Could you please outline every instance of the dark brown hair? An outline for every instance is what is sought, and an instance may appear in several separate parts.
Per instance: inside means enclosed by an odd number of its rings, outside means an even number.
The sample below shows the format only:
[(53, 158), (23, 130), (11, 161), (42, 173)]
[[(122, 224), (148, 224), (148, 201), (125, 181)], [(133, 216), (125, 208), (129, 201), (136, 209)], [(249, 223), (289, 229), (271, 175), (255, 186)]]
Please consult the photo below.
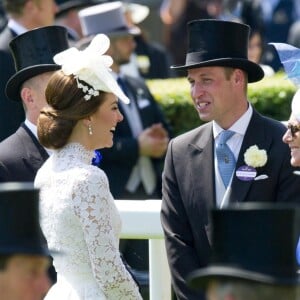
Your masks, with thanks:
[[(45, 147), (51, 149), (58, 149), (64, 146), (67, 142), (71, 134), (74, 127), (78, 121), (93, 114), (104, 101), (105, 96), (105, 92), (100, 92), (99, 96), (93, 96), (88, 101), (84, 99), (85, 93), (77, 86), (77, 82), (73, 75), (67, 76), (61, 71), (57, 71), (51, 76), (45, 92), (47, 102), (49, 106), (47, 106), (41, 110), (37, 125), (39, 142)], [(84, 81), (83, 84), (88, 86)]]

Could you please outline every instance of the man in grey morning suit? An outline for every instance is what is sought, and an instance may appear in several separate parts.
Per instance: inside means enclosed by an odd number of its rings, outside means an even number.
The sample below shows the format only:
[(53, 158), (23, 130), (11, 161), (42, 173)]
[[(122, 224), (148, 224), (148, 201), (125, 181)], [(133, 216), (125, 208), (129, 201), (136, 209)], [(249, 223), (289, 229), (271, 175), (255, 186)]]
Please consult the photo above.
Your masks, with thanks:
[[(247, 100), (247, 84), (261, 80), (264, 75), (260, 67), (247, 59), (248, 36), (250, 28), (245, 24), (215, 20), (195, 20), (188, 23), (189, 39), (189, 48), (184, 66), (172, 66), (177, 69), (187, 70), (193, 101), (200, 118), (207, 123), (170, 141), (167, 152), (163, 174), (163, 197), (161, 215), (173, 285), (178, 300), (204, 299), (204, 295), (192, 291), (186, 284), (186, 278), (191, 272), (208, 264), (211, 252), (210, 234), (211, 226), (209, 210), (214, 207), (224, 208), (231, 202), (293, 202), (300, 203), (300, 177), (293, 174), (293, 168), (289, 165), (290, 155), (289, 149), (281, 140), (286, 129), (280, 122), (261, 116)], [(232, 173), (228, 187), (224, 184), (220, 167), (216, 154), (216, 148), (220, 143), (220, 136), (229, 129), (233, 134), (226, 144), (234, 156), (235, 169)], [(249, 155), (245, 159), (244, 155), (247, 150)], [(225, 157), (223, 163), (227, 162), (229, 158)]]

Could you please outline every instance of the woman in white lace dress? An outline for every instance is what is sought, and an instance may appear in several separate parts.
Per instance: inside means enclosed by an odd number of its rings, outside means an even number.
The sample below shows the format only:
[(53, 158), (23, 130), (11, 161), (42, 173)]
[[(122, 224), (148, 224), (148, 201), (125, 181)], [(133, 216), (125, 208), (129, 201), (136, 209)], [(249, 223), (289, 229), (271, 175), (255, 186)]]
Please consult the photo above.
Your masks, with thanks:
[(109, 189), (108, 181), (104, 172), (91, 164), (95, 149), (113, 146), (113, 134), (117, 125), (123, 118), (118, 108), (118, 98), (128, 104), (129, 99), (122, 93), (110, 72), (111, 58), (102, 54), (106, 51), (109, 45), (109, 39), (103, 35), (97, 35), (86, 50), (82, 51), (72, 48), (60, 53), (54, 57), (55, 62), (62, 65), (62, 70), (55, 73), (51, 78), (46, 90), (46, 98), (49, 106), (42, 110), (38, 123), (38, 134), (41, 144), (47, 148), (53, 149), (53, 153), (38, 172), (35, 181), (36, 187), (40, 188), (40, 198), (41, 224), (49, 246), (60, 250), (63, 254), (58, 256), (54, 255), (54, 262), (58, 275), (58, 282), (49, 292), (46, 299), (60, 300), (73, 299), (79, 300), (120, 299), (142, 299), (139, 293), (138, 287), (121, 260), (119, 250), (119, 236), (121, 228), (120, 217)]

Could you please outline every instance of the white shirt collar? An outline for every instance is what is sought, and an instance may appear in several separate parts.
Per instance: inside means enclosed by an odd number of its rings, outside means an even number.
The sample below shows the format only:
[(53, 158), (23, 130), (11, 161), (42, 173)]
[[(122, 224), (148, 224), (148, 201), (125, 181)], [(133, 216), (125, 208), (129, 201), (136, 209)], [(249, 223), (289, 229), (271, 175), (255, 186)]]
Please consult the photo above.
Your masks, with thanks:
[(27, 119), (26, 118), (24, 124), (25, 122), (25, 124), (37, 139), (38, 139), (37, 134), (37, 126), (31, 122)]
[(18, 35), (22, 34), (28, 31), (28, 29), (27, 29), (22, 25), (15, 20), (13, 19), (9, 19), (8, 23), (8, 27), (12, 30)]
[[(253, 109), (251, 105), (249, 103), (247, 111), (228, 129), (243, 136), (244, 136), (248, 126), (253, 113)], [(214, 139), (218, 136), (220, 132), (224, 130), (223, 128), (218, 125), (214, 120), (213, 123), (213, 133)]]

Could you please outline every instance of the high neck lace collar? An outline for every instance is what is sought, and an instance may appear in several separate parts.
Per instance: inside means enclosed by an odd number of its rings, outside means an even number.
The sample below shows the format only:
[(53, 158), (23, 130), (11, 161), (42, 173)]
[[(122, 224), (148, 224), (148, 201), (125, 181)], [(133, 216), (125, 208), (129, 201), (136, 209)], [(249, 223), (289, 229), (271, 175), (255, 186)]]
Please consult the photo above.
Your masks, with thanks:
[(82, 145), (78, 143), (69, 143), (62, 148), (57, 151), (57, 155), (60, 156), (67, 156), (73, 159), (78, 159), (88, 164), (90, 164), (94, 155), (94, 151), (90, 150), (88, 150)]

